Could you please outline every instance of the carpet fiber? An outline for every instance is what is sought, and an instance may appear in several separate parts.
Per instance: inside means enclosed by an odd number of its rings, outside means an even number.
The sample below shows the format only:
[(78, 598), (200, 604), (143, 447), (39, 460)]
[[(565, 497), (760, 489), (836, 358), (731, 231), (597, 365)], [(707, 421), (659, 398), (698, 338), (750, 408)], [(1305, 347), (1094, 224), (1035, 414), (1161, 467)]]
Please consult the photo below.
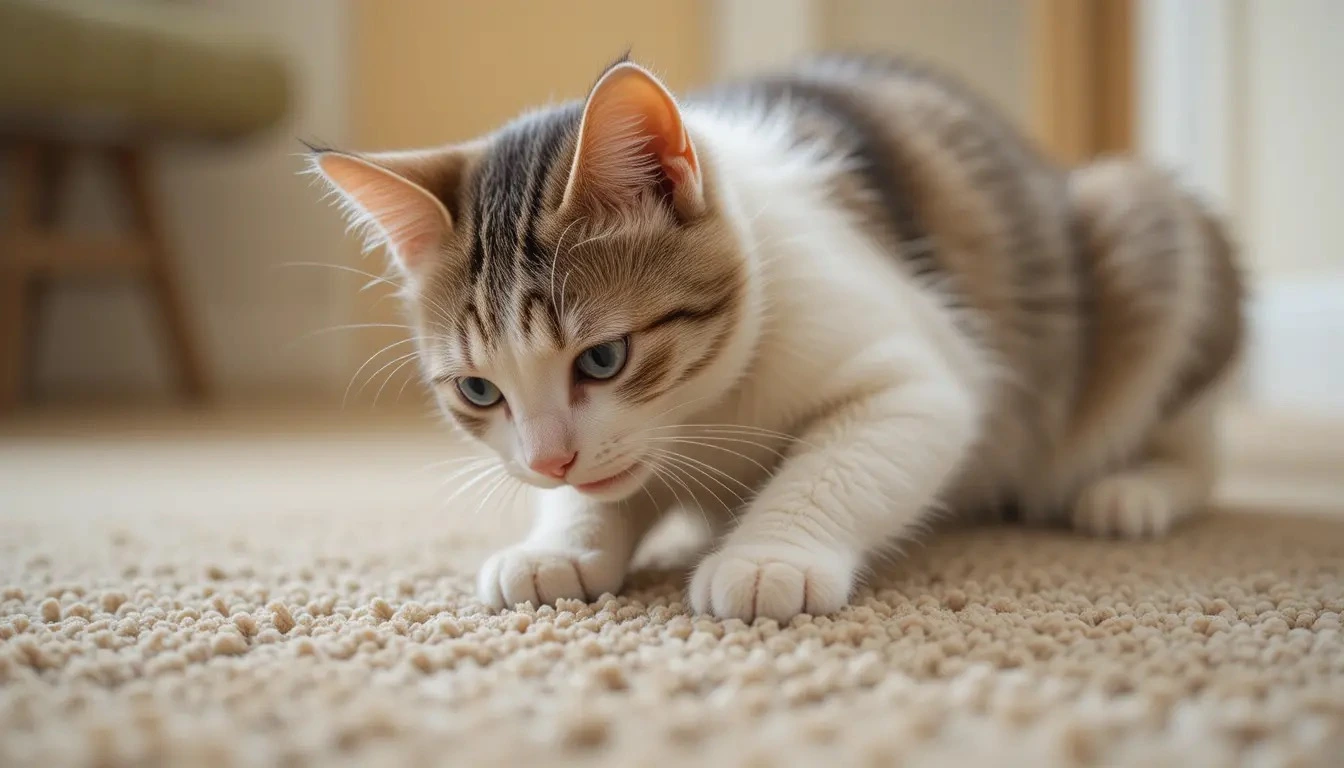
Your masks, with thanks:
[(737, 765), (1338, 765), (1344, 758), (1344, 516), (1227, 510), (1201, 518), (1162, 541), (1138, 544), (1082, 540), (1065, 532), (986, 528), (939, 533), (879, 574), (841, 614), (788, 624), (719, 622), (688, 615), (681, 589), (686, 571), (652, 566), (635, 575), (621, 597), (493, 614), (478, 607), (469, 592), (474, 565), (523, 525), (515, 504), (431, 503), (445, 471), (424, 466), (452, 450), (433, 434), (422, 431), (163, 425), (12, 432), (0, 448), (0, 765), (528, 764)]

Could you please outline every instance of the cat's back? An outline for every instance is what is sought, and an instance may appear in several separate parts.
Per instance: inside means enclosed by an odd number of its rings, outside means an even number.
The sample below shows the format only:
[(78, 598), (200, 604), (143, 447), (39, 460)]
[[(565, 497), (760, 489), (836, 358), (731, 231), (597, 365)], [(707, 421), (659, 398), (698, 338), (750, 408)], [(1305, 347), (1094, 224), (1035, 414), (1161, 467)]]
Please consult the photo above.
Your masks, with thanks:
[(856, 223), (883, 245), (904, 272), (939, 295), (977, 344), (1020, 385), (1000, 396), (1022, 401), (998, 406), (1016, 413), (1054, 411), (1046, 417), (1058, 422), (1071, 397), (1074, 382), (1059, 372), (1076, 367), (1080, 343), (1078, 311), (1081, 287), (1070, 215), (1067, 173), (1043, 157), (1002, 113), (950, 76), (919, 64), (884, 56), (819, 56), (787, 72), (716, 88), (694, 98), (750, 120), (761, 114), (790, 121), (796, 142), (811, 151), (817, 144), (843, 161), (828, 191), (834, 204), (847, 209)]
[[(835, 181), (837, 200), (860, 215), (860, 221), (882, 239), (901, 246), (920, 272), (943, 268), (918, 257), (911, 245), (924, 245), (930, 235), (948, 241), (952, 249), (962, 240), (975, 239), (984, 247), (984, 232), (958, 232), (965, 224), (979, 222), (996, 229), (1011, 251), (1021, 247), (1060, 246), (1064, 219), (1064, 174), (1041, 156), (998, 110), (945, 73), (918, 63), (886, 56), (828, 55), (805, 60), (789, 71), (722, 85), (692, 96), (691, 103), (708, 103), (752, 121), (762, 114), (790, 121), (795, 142), (843, 159), (847, 172)], [(1049, 232), (1041, 232), (1041, 222), (1049, 221)]]
[(846, 209), (912, 279), (938, 295), (996, 372), (997, 383), (987, 395), (987, 429), (997, 440), (970, 464), (991, 488), (1035, 486), (1053, 501), (1113, 457), (1132, 455), (1162, 421), (1181, 410), (1222, 375), (1238, 345), (1240, 290), (1224, 235), (1186, 194), (1158, 173), (1133, 162), (1064, 169), (1045, 158), (1003, 113), (946, 74), (912, 63), (880, 57), (829, 56), (807, 61), (792, 71), (713, 89), (693, 99), (746, 120), (785, 120), (799, 149), (842, 161), (826, 192), (831, 204)]
[(1132, 161), (1113, 160), (1065, 170), (1043, 157), (1003, 114), (946, 74), (910, 63), (883, 58), (829, 57), (808, 62), (792, 72), (719, 91), (718, 98), (762, 105), (790, 116), (799, 140), (821, 142), (849, 161), (835, 184), (835, 199), (890, 250), (913, 277), (937, 291), (967, 324), (964, 329), (1006, 374), (990, 396), (987, 429), (997, 438), (969, 465), (994, 488), (1009, 487), (1050, 507), (1111, 463), (1130, 458), (1225, 377), (1240, 346), (1242, 290), (1233, 250), (1220, 224), (1197, 201), (1161, 172)]
[(829, 194), (917, 280), (941, 291), (948, 305), (972, 310), (983, 322), (973, 331), (982, 343), (1030, 368), (1054, 365), (1053, 361), (1033, 360), (1027, 343), (1069, 346), (1073, 319), (1054, 311), (1074, 304), (1078, 287), (1069, 210), (1067, 173), (1041, 155), (1000, 111), (951, 76), (919, 63), (883, 56), (829, 55), (806, 60), (790, 71), (721, 86), (691, 98), (752, 120), (760, 113), (789, 120), (795, 141), (811, 150), (819, 145), (846, 170), (834, 177)]

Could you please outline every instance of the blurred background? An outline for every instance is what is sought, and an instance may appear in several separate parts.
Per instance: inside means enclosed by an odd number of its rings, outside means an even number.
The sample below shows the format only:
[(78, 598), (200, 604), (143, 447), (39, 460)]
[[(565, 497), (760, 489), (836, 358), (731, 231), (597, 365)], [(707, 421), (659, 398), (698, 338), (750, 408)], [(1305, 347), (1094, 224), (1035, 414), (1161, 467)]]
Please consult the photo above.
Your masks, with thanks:
[[(866, 763), (918, 759), (935, 737), (1003, 765), (1002, 742), (1076, 765), (1180, 752), (1205, 765), (1236, 749), (1250, 761), (1309, 764), (1341, 711), (1311, 670), (1341, 670), (1330, 655), (1344, 582), (1327, 562), (1344, 506), (1344, 0), (0, 0), (0, 614), (0, 764), (103, 765), (318, 763), (325, 754), (370, 765), (425, 744), (423, 764), (461, 759), (459, 734), (486, 728), (482, 756), (498, 747), (624, 751), (633, 735), (605, 712), (666, 714), (656, 726), (681, 755), (739, 735), (743, 721), (768, 740), (794, 723), (811, 750), (839, 748), (846, 702), (911, 708), (860, 744)], [(434, 411), (416, 369), (396, 300), (382, 283), (383, 255), (362, 253), (304, 168), (302, 140), (359, 151), (461, 142), (545, 101), (581, 97), (603, 67), (628, 48), (678, 91), (778, 66), (822, 49), (885, 52), (923, 59), (961, 76), (1063, 164), (1128, 151), (1165, 165), (1225, 213), (1243, 247), (1251, 288), (1251, 341), (1235, 407), (1227, 410), (1216, 508), (1265, 515), (1265, 527), (1236, 525), (1166, 562), (1164, 545), (1115, 548), (1079, 575), (1084, 589), (1049, 586), (1060, 563), (1037, 563), (1034, 540), (990, 565), (1027, 574), (959, 572), (965, 591), (910, 572), (890, 610), (906, 640), (936, 640), (906, 660), (908, 644), (886, 646), (893, 669), (921, 669), (895, 687), (847, 692), (883, 641), (855, 622), (776, 638), (710, 693), (685, 648), (730, 665), (749, 651), (733, 639), (664, 643), (663, 586), (649, 612), (590, 637), (591, 618), (557, 636), (548, 620), (483, 619), (462, 591), (486, 554), (521, 538), (529, 510), (492, 461), (474, 462)], [(1021, 582), (1046, 587), (997, 630), (975, 609), (941, 624), (980, 590), (997, 613)], [(1282, 677), (1226, 673), (1220, 659), (1246, 659), (1247, 639), (1261, 666), (1282, 665)], [(1130, 671), (1128, 638), (1110, 634), (1112, 621), (1129, 622), (1150, 658)], [(655, 537), (647, 564), (684, 564), (699, 541), (680, 551)], [(793, 675), (758, 663), (797, 644)], [(755, 765), (797, 742), (786, 741), (731, 757)], [(1154, 604), (1173, 606), (1160, 625), (1173, 646), (1152, 645)], [(777, 700), (810, 712), (807, 720), (767, 720)], [(1335, 528), (1297, 528), (1296, 515), (1333, 516)], [(1019, 649), (1002, 626), (1041, 632)], [(1061, 701), (1077, 712), (1032, 724)], [(840, 653), (814, 656), (821, 636)], [(970, 642), (946, 633), (959, 622)]]
[(391, 343), (404, 337), (394, 301), (355, 270), (382, 272), (381, 254), (363, 255), (302, 170), (299, 138), (366, 151), (469, 139), (536, 103), (580, 96), (603, 65), (628, 47), (678, 90), (782, 64), (812, 50), (855, 49), (911, 55), (945, 66), (983, 92), (1062, 161), (1075, 162), (1104, 151), (1137, 151), (1173, 169), (1228, 213), (1243, 244), (1255, 294), (1251, 310), (1254, 336), (1242, 394), (1256, 408), (1316, 415), (1344, 407), (1344, 53), (1344, 4), (1333, 0), (687, 0), (679, 3), (579, 0), (570, 3), (454, 0), (0, 0), (0, 223), (1, 420), (34, 432), (66, 415), (170, 413), (185, 401), (204, 405), (213, 413), (273, 412), (277, 406), (346, 414), (409, 412), (423, 420), (427, 397)]

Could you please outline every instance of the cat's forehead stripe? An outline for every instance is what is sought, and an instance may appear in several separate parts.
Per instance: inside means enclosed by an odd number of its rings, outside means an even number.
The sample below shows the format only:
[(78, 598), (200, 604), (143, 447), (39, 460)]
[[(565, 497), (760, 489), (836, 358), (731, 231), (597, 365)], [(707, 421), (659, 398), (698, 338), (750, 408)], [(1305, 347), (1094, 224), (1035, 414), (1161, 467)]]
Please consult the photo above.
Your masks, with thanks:
[[(553, 174), (566, 169), (558, 160), (562, 149), (571, 139), (578, 126), (580, 115), (577, 104), (525, 116), (499, 132), (493, 140), (476, 177), (477, 187), (474, 197), (479, 225), (474, 233), (473, 250), (479, 248), (483, 255), (479, 271), (493, 273), (485, 278), (498, 283), (498, 276), (510, 276), (527, 244), (535, 242), (535, 226), (540, 215), (547, 183)], [(481, 279), (481, 274), (473, 271), (473, 279)]]
[(522, 240), (522, 256), (533, 270), (546, 266), (549, 262), (542, 250), (538, 241), (537, 230), (548, 188), (557, 170), (563, 171), (568, 168), (568, 164), (559, 162), (561, 151), (568, 141), (574, 129), (563, 131), (551, 131), (537, 146), (537, 171), (534, 175), (530, 197), (529, 213), (526, 228)]
[[(473, 179), (470, 274), (471, 290), (478, 304), (478, 329), (489, 345), (504, 335), (512, 317), (531, 323), (532, 308), (528, 293), (550, 261), (540, 244), (539, 227), (544, 217), (548, 192), (563, 180), (568, 168), (565, 149), (572, 145), (581, 117), (581, 106), (576, 102), (522, 117), (495, 134)], [(559, 338), (558, 319), (547, 323), (552, 337)]]

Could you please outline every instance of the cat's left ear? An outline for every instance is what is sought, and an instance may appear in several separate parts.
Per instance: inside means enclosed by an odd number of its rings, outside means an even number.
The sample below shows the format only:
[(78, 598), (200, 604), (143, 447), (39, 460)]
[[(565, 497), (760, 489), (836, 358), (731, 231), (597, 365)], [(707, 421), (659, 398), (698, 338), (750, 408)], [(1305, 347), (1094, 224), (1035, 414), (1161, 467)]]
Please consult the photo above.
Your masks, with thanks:
[(453, 217), (442, 198), (430, 190), (451, 196), (459, 180), (464, 162), (463, 155), (454, 148), (440, 150), (397, 152), (358, 155), (318, 149), (311, 157), (311, 171), (323, 178), (340, 197), (345, 211), (353, 226), (363, 230), (369, 247), (385, 247), (397, 267), (410, 278), (419, 278), (432, 265), (453, 227)]
[(667, 88), (648, 71), (631, 62), (622, 62), (610, 68), (595, 85), (586, 102), (576, 152), (565, 193), (564, 204), (594, 203), (614, 209), (625, 206), (649, 189), (669, 192), (678, 216), (688, 220), (703, 213), (705, 205), (701, 167), (677, 103)]

